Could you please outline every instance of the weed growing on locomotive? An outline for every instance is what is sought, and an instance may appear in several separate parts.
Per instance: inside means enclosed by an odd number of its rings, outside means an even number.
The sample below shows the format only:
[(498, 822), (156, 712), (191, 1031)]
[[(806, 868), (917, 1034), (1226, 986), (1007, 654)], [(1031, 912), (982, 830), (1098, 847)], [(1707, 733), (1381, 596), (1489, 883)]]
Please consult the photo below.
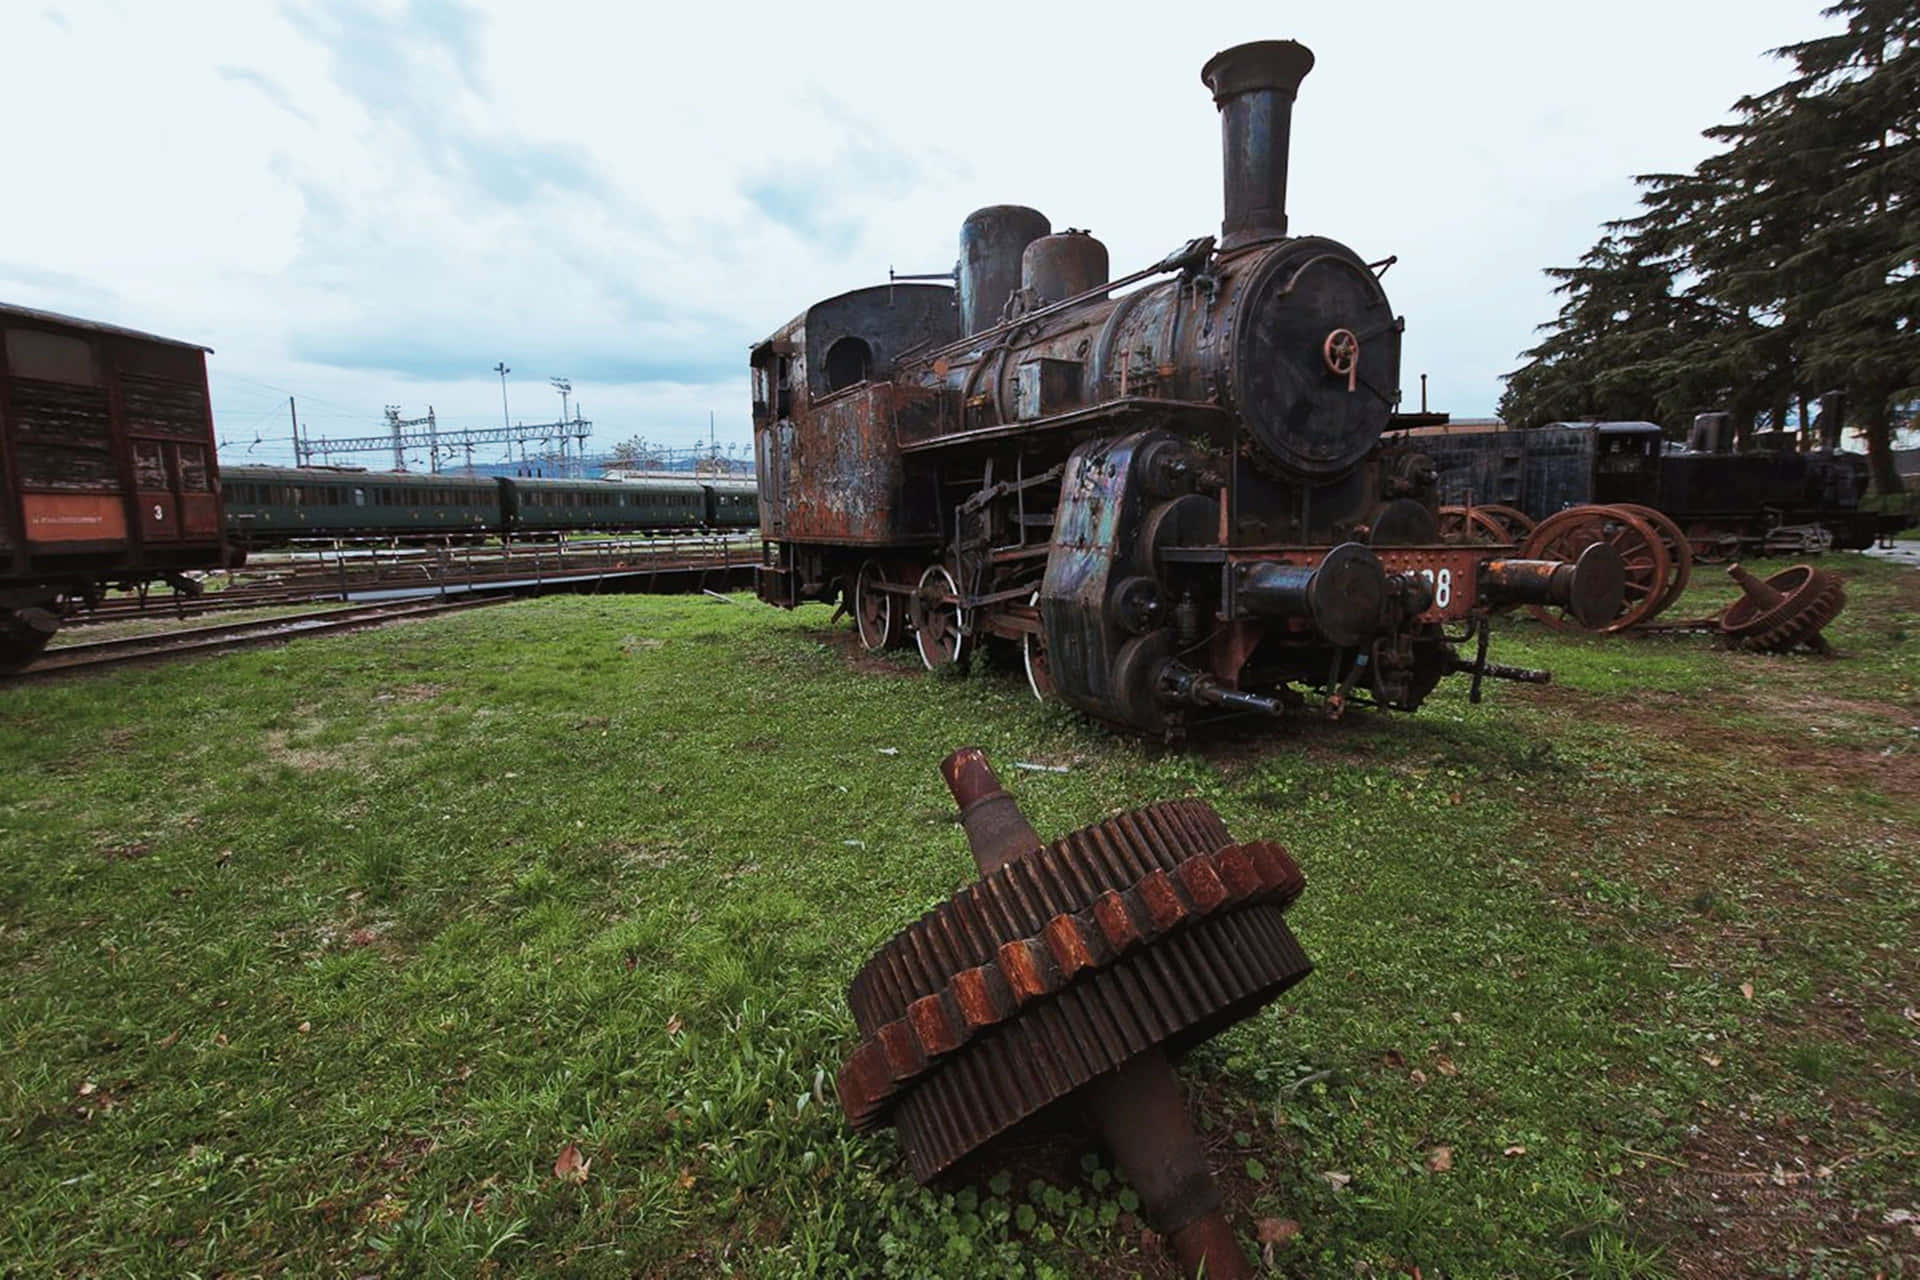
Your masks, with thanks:
[[(1221, 236), (1194, 239), (1147, 269), (1110, 281), (1104, 245), (1022, 206), (989, 206), (965, 219), (953, 286), (892, 283), (820, 301), (754, 348), (750, 358), (765, 551), (757, 593), (773, 605), (842, 600), (869, 649), (913, 641), (928, 668), (952, 665), (989, 635), (1021, 644), (1034, 690), (1119, 726), (1172, 737), (1209, 714), (1279, 714), (1301, 687), (1319, 692), (1332, 715), (1354, 700), (1412, 711), (1450, 671), (1533, 676), (1488, 666), (1485, 643), (1491, 611), (1518, 602), (1553, 604), (1591, 622), (1617, 615), (1623, 591), (1619, 557), (1599, 547), (1574, 564), (1518, 560), (1440, 541), (1434, 467), (1420, 452), (1381, 444), (1399, 402), (1400, 331), (1373, 264), (1334, 239), (1288, 235), (1285, 196), (1291, 103), (1314, 58), (1296, 41), (1261, 41), (1222, 51), (1202, 68), (1222, 120), (1225, 208)], [(1477, 641), (1472, 662), (1454, 646)]]

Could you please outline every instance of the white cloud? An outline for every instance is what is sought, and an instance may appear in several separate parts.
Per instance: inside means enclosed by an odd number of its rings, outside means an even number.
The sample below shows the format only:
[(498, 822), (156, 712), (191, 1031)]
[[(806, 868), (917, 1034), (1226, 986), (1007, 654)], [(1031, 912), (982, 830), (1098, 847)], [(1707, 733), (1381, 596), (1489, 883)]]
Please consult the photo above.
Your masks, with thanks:
[[(207, 342), (223, 436), (285, 436), (284, 388), (301, 395), (306, 422), (324, 434), (373, 434), (389, 401), (456, 426), (497, 421), (496, 359), (512, 365), (515, 417), (557, 417), (547, 375), (570, 375), (603, 445), (630, 435), (691, 444), (715, 411), (722, 441), (747, 439), (744, 348), (816, 299), (902, 271), (950, 265), (959, 219), (978, 205), (1015, 200), (1103, 236), (1121, 273), (1219, 223), (1218, 123), (1197, 71), (1208, 54), (1244, 39), (1294, 36), (1319, 56), (1296, 106), (1290, 204), (1294, 229), (1342, 238), (1368, 257), (1400, 256), (1386, 283), (1408, 321), (1405, 378), (1410, 398), (1429, 371), (1435, 407), (1482, 414), (1553, 303), (1539, 268), (1577, 259), (1604, 220), (1632, 211), (1631, 172), (1688, 167), (1708, 151), (1698, 132), (1784, 72), (1761, 51), (1822, 29), (1810, 0), (1622, 0), (1604, 10), (1508, 0), (1447, 6), (1407, 1), (1275, 11), (1271, 3), (1222, 3), (1189, 20), (1145, 4), (1132, 11), (987, 3), (956, 12), (885, 5), (806, 9), (767, 5), (465, 5), (453, 0), (167, 6), (80, 1), (6, 19), (0, 51), (0, 113), (12, 122), (9, 197), (0, 207), (0, 297)], [(252, 457), (289, 456), (269, 437)]]

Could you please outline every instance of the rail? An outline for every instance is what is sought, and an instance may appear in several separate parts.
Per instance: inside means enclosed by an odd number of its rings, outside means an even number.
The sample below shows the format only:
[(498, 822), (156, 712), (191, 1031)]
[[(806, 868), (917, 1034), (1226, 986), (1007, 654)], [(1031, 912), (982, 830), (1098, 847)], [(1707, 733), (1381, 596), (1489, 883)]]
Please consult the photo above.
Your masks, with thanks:
[(164, 591), (110, 600), (72, 619), (74, 626), (166, 613), (178, 616), (322, 600), (352, 600), (399, 592), (447, 596), (481, 588), (524, 582), (539, 590), (547, 585), (640, 578), (651, 584), (660, 576), (712, 570), (726, 578), (757, 561), (758, 541), (751, 536), (699, 534), (664, 537), (602, 539), (452, 548), (333, 547), (262, 554), (241, 569), (206, 574), (200, 596)]
[(26, 668), (0, 677), (0, 682), (26, 681), (127, 664), (199, 656), (283, 642), (302, 636), (368, 628), (399, 620), (429, 617), (506, 601), (508, 596), (470, 596), (451, 601), (415, 599), (282, 615), (270, 618), (51, 647)]

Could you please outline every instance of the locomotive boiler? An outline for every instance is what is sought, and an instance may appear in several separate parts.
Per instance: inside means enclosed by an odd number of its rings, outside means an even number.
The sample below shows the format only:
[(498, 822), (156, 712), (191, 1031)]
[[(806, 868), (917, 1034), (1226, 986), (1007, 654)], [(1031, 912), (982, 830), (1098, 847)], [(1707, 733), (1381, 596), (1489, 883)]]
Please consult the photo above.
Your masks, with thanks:
[[(1034, 692), (1143, 733), (1178, 735), (1197, 717), (1277, 712), (1314, 689), (1334, 714), (1355, 699), (1411, 711), (1453, 670), (1515, 675), (1486, 662), (1487, 617), (1495, 607), (1531, 601), (1603, 621), (1621, 607), (1622, 565), (1609, 547), (1596, 547), (1575, 564), (1521, 560), (1440, 541), (1433, 463), (1415, 449), (1382, 447), (1398, 403), (1401, 330), (1373, 263), (1331, 238), (1289, 235), (1285, 207), (1290, 111), (1313, 54), (1295, 41), (1262, 41), (1217, 53), (1201, 71), (1221, 115), (1225, 204), (1221, 236), (1192, 239), (1149, 268), (1110, 280), (1102, 244), (1022, 206), (989, 206), (965, 219), (953, 284), (891, 283), (822, 300), (754, 348), (750, 359), (764, 550), (757, 591), (772, 604), (841, 600), (869, 649), (912, 640), (928, 667), (950, 665), (990, 637), (1019, 645)], [(1455, 647), (1478, 641), (1470, 662)]]

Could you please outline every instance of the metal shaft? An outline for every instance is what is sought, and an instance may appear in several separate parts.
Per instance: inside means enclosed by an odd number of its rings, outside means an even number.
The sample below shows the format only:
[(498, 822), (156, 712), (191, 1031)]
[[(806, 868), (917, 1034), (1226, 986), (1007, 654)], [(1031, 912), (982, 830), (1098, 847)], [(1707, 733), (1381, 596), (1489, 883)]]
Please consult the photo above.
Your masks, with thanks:
[(960, 818), (981, 876), (989, 876), (1015, 860), (1041, 849), (1043, 843), (1009, 794), (1005, 792), (981, 748), (969, 747), (956, 751), (941, 763), (941, 771), (960, 810)]
[(1156, 1047), (1088, 1085), (1082, 1095), (1088, 1115), (1113, 1158), (1139, 1194), (1149, 1222), (1166, 1236), (1183, 1273), (1218, 1280), (1240, 1280), (1250, 1274), (1206, 1161), (1205, 1151), (1181, 1098), (1175, 1073), (1163, 1049)]
[(1738, 583), (1746, 596), (1762, 609), (1771, 609), (1777, 606), (1786, 598), (1784, 594), (1761, 579), (1752, 574), (1736, 562), (1728, 567), (1728, 575)]
[[(1139, 1194), (1148, 1222), (1167, 1236), (1184, 1273), (1216, 1280), (1246, 1280), (1251, 1274), (1222, 1207), (1221, 1198), (1207, 1166), (1204, 1149), (1181, 1100), (1176, 1076), (1163, 1050), (1157, 1046), (1087, 1085), (1081, 1095), (1088, 1115), (1115, 1160)], [(971, 747), (958, 750), (942, 762), (941, 770), (958, 805), (975, 861), (983, 877), (1042, 848), (1042, 842), (1000, 783), (982, 750)]]

